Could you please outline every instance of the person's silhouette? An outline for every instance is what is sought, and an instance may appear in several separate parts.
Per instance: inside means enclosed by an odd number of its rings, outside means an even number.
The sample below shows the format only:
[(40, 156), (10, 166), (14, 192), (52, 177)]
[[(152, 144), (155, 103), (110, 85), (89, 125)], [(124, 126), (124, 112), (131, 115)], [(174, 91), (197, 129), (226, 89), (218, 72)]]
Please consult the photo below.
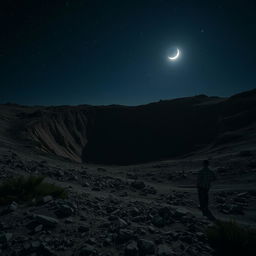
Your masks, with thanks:
[(203, 163), (203, 167), (198, 173), (197, 183), (198, 195), (200, 204), (200, 208), (204, 216), (205, 216), (211, 220), (216, 220), (216, 219), (212, 214), (208, 207), (209, 199), (209, 192), (211, 184), (211, 182), (215, 180), (216, 178), (216, 176), (214, 172), (210, 169), (209, 168), (209, 162), (208, 160), (204, 160)]

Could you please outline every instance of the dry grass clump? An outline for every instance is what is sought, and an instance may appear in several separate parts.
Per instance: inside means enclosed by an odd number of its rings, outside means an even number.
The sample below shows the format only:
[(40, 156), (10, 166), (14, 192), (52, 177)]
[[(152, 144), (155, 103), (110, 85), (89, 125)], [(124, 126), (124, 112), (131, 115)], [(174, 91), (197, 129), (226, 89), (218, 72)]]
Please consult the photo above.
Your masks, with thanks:
[(218, 256), (225, 256), (230, 255), (234, 256), (237, 255), (256, 256), (256, 230), (243, 227), (239, 225), (233, 221), (223, 222), (225, 221), (218, 221), (215, 226), (208, 228), (206, 233), (210, 244), (215, 251)]
[(5, 205), (11, 203), (12, 201), (19, 202), (25, 202), (29, 201), (33, 199), (39, 200), (45, 196), (50, 195), (56, 198), (65, 198), (67, 195), (65, 189), (54, 184), (49, 183), (44, 181), (44, 177), (38, 176), (29, 176), (27, 177), (22, 176), (11, 178), (5, 181), (0, 184), (0, 205)]

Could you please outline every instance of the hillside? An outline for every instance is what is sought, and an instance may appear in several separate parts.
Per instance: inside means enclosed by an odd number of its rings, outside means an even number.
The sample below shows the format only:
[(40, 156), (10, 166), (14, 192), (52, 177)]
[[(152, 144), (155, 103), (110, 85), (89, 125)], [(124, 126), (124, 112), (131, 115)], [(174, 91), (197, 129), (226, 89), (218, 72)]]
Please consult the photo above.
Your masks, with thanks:
[(163, 101), (140, 106), (130, 107), (117, 105), (105, 106), (95, 106), (83, 105), (73, 107), (69, 106), (51, 107), (27, 107), (15, 105), (1, 105), (1, 129), (3, 134), (8, 134), (12, 141), (14, 136), (19, 143), (47, 153), (53, 154), (79, 162), (86, 162), (112, 164), (130, 164), (179, 157), (199, 150), (221, 148), (228, 147), (230, 143), (244, 145), (250, 144), (256, 140), (256, 89), (227, 98), (209, 97), (204, 95)]
[[(216, 174), (217, 180), (213, 183), (209, 194), (210, 210), (218, 221), (236, 221), (240, 228), (249, 227), (256, 228), (256, 160), (256, 138), (255, 107), (256, 91), (250, 91), (227, 98), (200, 96), (158, 102), (136, 107), (116, 106), (64, 106), (52, 107), (6, 104), (0, 106), (0, 227), (0, 255), (77, 256), (89, 255), (93, 256), (140, 256), (153, 255), (157, 256), (174, 255), (190, 256), (195, 255), (216, 256), (215, 248), (206, 233), (206, 229), (213, 224), (212, 219), (203, 215), (199, 207), (197, 183), (197, 175), (202, 166), (202, 160), (209, 159), (211, 168)], [(229, 250), (234, 249), (234, 244), (245, 245), (248, 252), (246, 236), (241, 236), (229, 245)]]

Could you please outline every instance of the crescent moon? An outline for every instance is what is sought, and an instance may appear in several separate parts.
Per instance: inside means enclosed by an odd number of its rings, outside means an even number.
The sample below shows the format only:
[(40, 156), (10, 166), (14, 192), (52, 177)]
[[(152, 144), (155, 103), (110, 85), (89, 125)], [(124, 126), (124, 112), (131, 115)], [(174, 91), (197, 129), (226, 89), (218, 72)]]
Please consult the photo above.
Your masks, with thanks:
[(176, 60), (179, 56), (180, 55), (180, 51), (177, 47), (177, 52), (175, 56), (171, 57), (168, 56), (168, 59), (172, 61)]

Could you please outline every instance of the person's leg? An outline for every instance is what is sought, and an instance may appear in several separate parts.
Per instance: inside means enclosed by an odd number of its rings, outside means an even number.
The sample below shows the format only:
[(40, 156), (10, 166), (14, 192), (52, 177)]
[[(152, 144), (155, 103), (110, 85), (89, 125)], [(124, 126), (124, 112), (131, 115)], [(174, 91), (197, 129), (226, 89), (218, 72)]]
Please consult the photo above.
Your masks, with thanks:
[(207, 215), (208, 206), (207, 202), (208, 204), (208, 196), (207, 189), (203, 188), (201, 189), (202, 199), (202, 209), (203, 215)]
[(198, 196), (199, 200), (200, 208), (204, 216), (206, 214), (205, 205), (205, 190), (202, 188), (198, 188)]
[(209, 208), (208, 209), (209, 205), (209, 189), (205, 189), (205, 209), (208, 210)]
[(201, 202), (203, 201), (202, 194), (202, 189), (198, 187), (197, 189), (198, 191), (198, 196), (200, 209), (202, 210), (203, 203)]
[(215, 221), (216, 219), (212, 213), (209, 209), (209, 191), (208, 188), (205, 192), (206, 197), (205, 200), (205, 206), (206, 204), (205, 209), (205, 216), (207, 216), (209, 220)]

